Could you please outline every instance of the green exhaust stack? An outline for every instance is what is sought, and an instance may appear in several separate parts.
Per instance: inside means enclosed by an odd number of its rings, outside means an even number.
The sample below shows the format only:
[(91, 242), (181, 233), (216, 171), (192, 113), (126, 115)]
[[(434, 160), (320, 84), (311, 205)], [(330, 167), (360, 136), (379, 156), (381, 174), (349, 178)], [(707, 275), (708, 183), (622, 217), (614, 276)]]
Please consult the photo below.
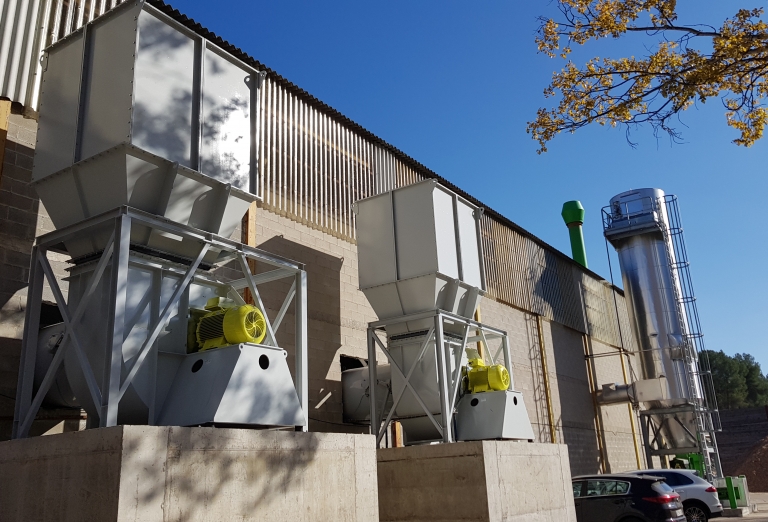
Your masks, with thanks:
[(575, 200), (564, 203), (561, 214), (569, 230), (570, 239), (573, 259), (586, 268), (588, 268), (586, 253), (582, 229), (585, 213), (584, 209), (580, 201)]

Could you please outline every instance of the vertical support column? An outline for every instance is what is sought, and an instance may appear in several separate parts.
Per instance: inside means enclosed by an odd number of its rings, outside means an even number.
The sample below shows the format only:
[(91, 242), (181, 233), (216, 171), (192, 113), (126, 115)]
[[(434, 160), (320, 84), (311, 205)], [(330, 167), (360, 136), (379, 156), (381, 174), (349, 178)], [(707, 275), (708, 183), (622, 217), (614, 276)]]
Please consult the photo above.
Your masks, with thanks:
[[(373, 336), (376, 335), (374, 329), (370, 327), (367, 330), (368, 365), (369, 371), (369, 392), (371, 427), (371, 434), (375, 436), (378, 441), (378, 435), (379, 426), (377, 421), (378, 417), (376, 398), (377, 376), (376, 348)], [(378, 450), (378, 442), (376, 444)]]
[[(639, 448), (637, 440), (637, 436), (634, 419), (634, 413), (632, 404), (628, 402), (627, 406), (634, 448), (636, 460), (636, 463), (639, 469), (643, 469), (641, 461)], [(619, 356), (621, 364), (624, 382), (624, 384), (630, 384), (627, 372), (626, 365), (624, 358), (626, 352), (624, 348), (620, 348)]]
[(309, 413), (308, 394), (308, 339), (307, 316), (307, 272), (301, 269), (295, 276), (296, 285), (295, 308), (295, 367), (296, 389), (302, 410), (305, 416), (305, 422), (304, 426), (294, 428), (298, 431), (308, 432)]
[(508, 335), (505, 334), (501, 340), (504, 360), (504, 364), (509, 374), (510, 380), (510, 384), (508, 389), (513, 390), (515, 389), (514, 377), (512, 365), (510, 345), (509, 344)]
[(446, 363), (444, 336), (442, 319), (442, 315), (438, 312), (435, 316), (434, 320), (435, 328), (435, 347), (437, 359), (438, 379), (438, 383), (440, 394), (441, 423), (443, 430), (443, 441), (449, 443), (454, 441), (452, 430), (452, 412), (450, 406), (450, 393), (448, 379), (449, 372)]
[(589, 388), (593, 403), (595, 423), (598, 447), (601, 461), (601, 469), (602, 473), (610, 473), (610, 464), (607, 456), (605, 440), (605, 432), (603, 426), (601, 411), (596, 399), (597, 379), (592, 357), (591, 341), (587, 334), (583, 334), (582, 337)]
[[(154, 328), (162, 313), (161, 301), (163, 274), (163, 269), (154, 269), (152, 272), (150, 311), (151, 322), (150, 327), (150, 332)], [(148, 424), (152, 426), (156, 425), (156, 419), (159, 413), (156, 408), (157, 370), (158, 360), (157, 351), (153, 350), (152, 354), (148, 356), (147, 364), (150, 375), (150, 390), (148, 418)], [(181, 298), (187, 297), (188, 302), (188, 291), (185, 291)]]
[(123, 347), (128, 280), (128, 266), (130, 247), (131, 220), (128, 215), (123, 214), (116, 219), (114, 246), (111, 269), (110, 292), (113, 302), (109, 316), (108, 331), (108, 344), (104, 364), (104, 369), (101, 388), (102, 400), (99, 417), (99, 427), (108, 427), (117, 425), (118, 410), (121, 382), (122, 358), (122, 347)]
[(651, 441), (649, 435), (649, 430), (650, 416), (641, 416), (640, 419), (641, 428), (645, 451), (646, 459), (646, 464), (648, 469), (653, 469), (653, 464), (651, 448)]
[(18, 376), (14, 418), (12, 429), (12, 438), (19, 438), (19, 427), (28, 414), (33, 397), (33, 380), (36, 358), (40, 320), (40, 315), (43, 287), (45, 277), (38, 259), (38, 246), (32, 248), (30, 273), (21, 354), (20, 367)]

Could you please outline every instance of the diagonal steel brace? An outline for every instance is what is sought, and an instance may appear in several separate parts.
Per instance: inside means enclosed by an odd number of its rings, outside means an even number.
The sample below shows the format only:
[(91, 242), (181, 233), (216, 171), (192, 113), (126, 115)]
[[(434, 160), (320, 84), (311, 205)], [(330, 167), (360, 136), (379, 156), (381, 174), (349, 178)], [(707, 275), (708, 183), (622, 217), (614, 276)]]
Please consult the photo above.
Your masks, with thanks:
[(38, 255), (34, 262), (39, 263), (48, 281), (65, 325), (65, 331), (56, 353), (19, 429), (18, 437), (25, 437), (45, 397), (62, 362), (68, 346), (67, 340), (71, 339), (82, 371), (94, 404), (99, 404), (101, 400), (101, 394), (94, 375), (77, 336), (74, 331), (74, 327), (79, 321), (85, 311), (86, 307), (96, 288), (112, 255), (114, 240), (114, 233), (110, 238), (102, 254), (89, 284), (74, 314), (70, 317), (68, 307), (48, 261), (43, 252), (38, 251)]

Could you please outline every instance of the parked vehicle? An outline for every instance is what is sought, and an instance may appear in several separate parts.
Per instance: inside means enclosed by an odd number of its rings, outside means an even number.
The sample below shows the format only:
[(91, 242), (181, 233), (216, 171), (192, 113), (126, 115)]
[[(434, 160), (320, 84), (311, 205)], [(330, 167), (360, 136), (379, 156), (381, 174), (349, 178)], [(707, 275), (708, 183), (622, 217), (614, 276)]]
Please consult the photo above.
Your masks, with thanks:
[(686, 522), (679, 496), (660, 476), (636, 474), (611, 474), (609, 475), (597, 475), (579, 476), (572, 479), (577, 522)]
[(711, 518), (721, 517), (723, 513), (723, 507), (718, 497), (717, 489), (712, 484), (701, 478), (695, 470), (681, 469), (662, 469), (658, 470), (643, 470), (630, 473), (645, 475), (650, 474), (663, 477), (668, 485), (674, 489), (680, 496), (687, 522), (705, 522)]

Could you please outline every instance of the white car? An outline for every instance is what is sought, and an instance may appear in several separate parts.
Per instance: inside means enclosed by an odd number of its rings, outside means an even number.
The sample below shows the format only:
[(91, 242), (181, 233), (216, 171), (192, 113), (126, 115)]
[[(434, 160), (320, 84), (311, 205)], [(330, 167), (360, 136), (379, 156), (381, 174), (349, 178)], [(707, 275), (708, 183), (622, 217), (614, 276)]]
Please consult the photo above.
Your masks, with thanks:
[(723, 513), (723, 507), (718, 497), (717, 489), (711, 484), (699, 476), (695, 470), (681, 469), (655, 469), (635, 471), (629, 473), (659, 476), (664, 478), (666, 483), (678, 493), (683, 504), (685, 516), (688, 522), (705, 522), (711, 518), (721, 517)]

